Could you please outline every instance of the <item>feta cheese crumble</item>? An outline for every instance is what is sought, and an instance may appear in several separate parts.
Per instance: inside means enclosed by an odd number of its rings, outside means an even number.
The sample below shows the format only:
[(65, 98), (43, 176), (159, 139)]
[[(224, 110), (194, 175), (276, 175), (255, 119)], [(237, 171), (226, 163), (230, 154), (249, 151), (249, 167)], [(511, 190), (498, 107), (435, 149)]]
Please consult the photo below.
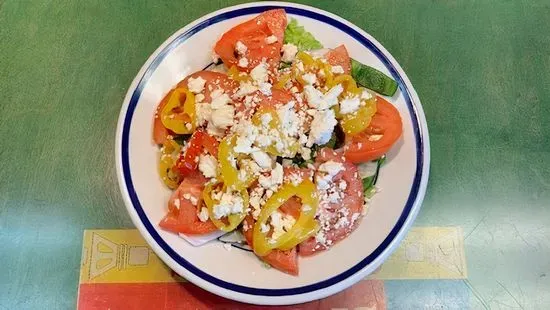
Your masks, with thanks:
[(282, 47), (282, 56), (281, 60), (288, 63), (293, 62), (298, 51), (297, 45), (296, 47), (294, 44), (284, 44)]
[(198, 217), (201, 222), (207, 222), (209, 218), (208, 209), (206, 207), (202, 207), (200, 213), (199, 211)]
[(265, 82), (268, 80), (268, 74), (267, 65), (263, 62), (254, 67), (250, 73), (251, 78), (258, 84)]
[(355, 112), (359, 109), (361, 101), (360, 101), (359, 97), (355, 96), (354, 96), (350, 98), (346, 98), (340, 101), (340, 113), (345, 114), (347, 114)]
[(213, 206), (213, 213), (215, 218), (218, 219), (228, 216), (232, 214), (236, 214), (244, 212), (243, 200), (239, 193), (234, 194), (231, 192), (224, 192), (221, 196), (219, 203)]
[(316, 75), (312, 73), (307, 73), (302, 76), (303, 80), (310, 85), (312, 85), (316, 83), (317, 79)]
[(200, 155), (199, 158), (199, 166), (198, 164), (199, 169), (206, 178), (210, 178), (218, 176), (217, 175), (217, 161), (215, 157), (211, 155), (207, 154), (208, 155)]
[(307, 100), (310, 107), (315, 109), (322, 110), (328, 109), (338, 103), (338, 96), (343, 92), (343, 88), (340, 83), (330, 89), (327, 93), (324, 94), (319, 90), (315, 88), (311, 85), (306, 85), (304, 88), (304, 92)]
[(336, 65), (338, 66), (332, 66), (331, 68), (331, 72), (335, 74), (343, 74), (345, 72), (342, 66)]
[(320, 111), (316, 111), (312, 122), (308, 140), (306, 146), (310, 147), (314, 144), (322, 145), (326, 143), (330, 140), (334, 128), (337, 124), (334, 111), (330, 109), (328, 110)]
[(244, 45), (241, 41), (237, 41), (235, 46), (235, 50), (238, 54), (242, 56), (246, 53), (248, 49), (246, 45)]
[(200, 77), (194, 78), (189, 78), (188, 83), (188, 90), (196, 94), (201, 93), (204, 89), (204, 85), (205, 87), (206, 80), (199, 76)]
[(318, 188), (324, 190), (329, 188), (332, 183), (333, 178), (340, 172), (344, 170), (344, 166), (342, 163), (338, 162), (331, 161), (327, 161), (319, 166), (315, 179)]
[(265, 41), (267, 44), (272, 44), (278, 41), (277, 37), (273, 35), (269, 36), (265, 39)]
[(254, 160), (257, 164), (257, 165), (263, 169), (271, 169), (273, 164), (273, 161), (271, 157), (266, 153), (262, 151), (256, 151), (251, 154), (251, 155)]
[(243, 57), (239, 59), (238, 64), (239, 67), (243, 67), (243, 68), (247, 67), (249, 63), (247, 58), (245, 57)]
[(277, 211), (276, 211), (271, 214), (270, 219), (270, 223), (273, 229), (273, 232), (271, 236), (271, 240), (275, 240), (279, 238), (289, 230), (290, 230), (296, 221), (293, 217), (289, 215), (283, 214)]
[(277, 187), (283, 183), (283, 168), (281, 164), (277, 163), (275, 167), (271, 172), (269, 176), (261, 175), (260, 176), (258, 180), (260, 185), (264, 188), (267, 189), (275, 190)]

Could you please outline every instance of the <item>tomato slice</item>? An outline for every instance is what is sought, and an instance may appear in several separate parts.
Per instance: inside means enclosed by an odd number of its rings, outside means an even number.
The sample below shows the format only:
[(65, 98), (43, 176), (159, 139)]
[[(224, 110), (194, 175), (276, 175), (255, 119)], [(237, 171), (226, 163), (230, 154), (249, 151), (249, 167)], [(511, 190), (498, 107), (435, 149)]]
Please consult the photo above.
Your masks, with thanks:
[(231, 96), (237, 89), (240, 84), (236, 81), (230, 78), (227, 74), (219, 72), (205, 70), (196, 72), (188, 76), (177, 84), (177, 87), (188, 87), (188, 80), (191, 78), (197, 78), (199, 77), (205, 80), (204, 90), (200, 93), (205, 96), (203, 102), (211, 102), (211, 94), (214, 90), (221, 89), (226, 93)]
[(272, 89), (272, 92), (270, 96), (268, 96), (258, 91), (250, 95), (258, 98), (258, 106), (248, 105), (248, 106), (243, 102), (239, 102), (235, 103), (235, 106), (237, 113), (241, 112), (243, 117), (250, 117), (258, 109), (262, 107), (270, 108), (273, 107), (286, 104), (293, 99), (292, 94), (286, 90), (282, 90)]
[[(342, 154), (328, 148), (324, 148), (318, 152), (316, 159), (316, 165), (329, 161), (339, 162), (344, 165), (344, 170), (334, 176), (333, 182), (338, 185), (342, 180), (346, 182), (346, 187), (343, 191), (343, 198), (336, 203), (328, 201), (320, 201), (319, 208), (323, 208), (326, 214), (331, 214), (328, 229), (324, 234), (327, 242), (332, 245), (345, 238), (357, 227), (361, 220), (364, 197), (362, 186), (362, 182), (358, 174), (358, 170), (356, 166), (348, 161), (344, 160)], [(327, 249), (325, 245), (317, 242), (315, 237), (311, 237), (299, 245), (299, 254), (303, 256), (309, 256)], [(337, 224), (340, 217), (345, 217), (348, 224), (344, 225)]]
[(346, 138), (345, 157), (350, 161), (354, 163), (358, 163), (370, 161), (379, 158), (387, 152), (400, 137), (402, 133), (402, 121), (399, 112), (393, 105), (381, 97), (377, 97), (377, 111), (373, 117), (368, 128), (363, 132), (350, 138)]
[[(265, 256), (261, 257), (261, 259), (272, 266), (272, 267), (289, 274), (295, 276), (299, 274), (298, 257), (296, 247), (288, 251), (284, 251), (275, 249)], [(243, 228), (242, 232), (249, 246), (253, 249), (253, 229), (255, 221), (251, 215), (247, 215), (243, 222), (243, 227), (248, 227), (247, 231)]]
[[(206, 179), (200, 174), (197, 173), (185, 178), (177, 189), (173, 193), (168, 204), (168, 214), (160, 221), (159, 226), (164, 229), (175, 233), (196, 234), (206, 234), (217, 230), (217, 227), (209, 220), (203, 223), (198, 217), (198, 211), (202, 206), (202, 193)], [(198, 200), (197, 206), (193, 205), (191, 201), (185, 198), (188, 194)]]
[(188, 146), (184, 154), (181, 154), (176, 163), (175, 168), (182, 176), (186, 176), (196, 171), (198, 166), (199, 156), (205, 148), (209, 153), (215, 157), (217, 157), (217, 154), (219, 142), (205, 131), (203, 129), (199, 129), (194, 132), (189, 141)]
[[(227, 68), (235, 66), (240, 70), (248, 72), (250, 71), (265, 59), (270, 68), (276, 69), (280, 61), (280, 51), (283, 43), (284, 33), (287, 23), (286, 12), (282, 9), (273, 9), (262, 13), (254, 18), (236, 26), (224, 33), (216, 44), (214, 48), (215, 53), (219, 55)], [(239, 59), (236, 50), (237, 41), (243, 43), (247, 48), (246, 52), (241, 56), (246, 58), (248, 62), (247, 66), (242, 67), (238, 66)], [(266, 42), (267, 38), (272, 35), (276, 37), (278, 41), (271, 43)]]
[(345, 46), (341, 45), (333, 49), (332, 49), (325, 54), (325, 58), (327, 59), (328, 63), (334, 66), (340, 66), (344, 69), (344, 74), (350, 74), (351, 70), (351, 59), (349, 55)]
[[(182, 87), (187, 88), (188, 80), (191, 78), (196, 78), (200, 77), (206, 81), (203, 92), (204, 98), (203, 102), (211, 102), (211, 92), (217, 89), (222, 89), (231, 96), (235, 92), (239, 85), (237, 82), (229, 78), (227, 74), (211, 71), (198, 71), (188, 76), (177, 84), (176, 87)], [(174, 90), (173, 88), (163, 98), (157, 107), (154, 117), (153, 128), (153, 141), (157, 144), (163, 144), (169, 135), (173, 135), (173, 133), (162, 124), (160, 117), (160, 112), (167, 103)]]

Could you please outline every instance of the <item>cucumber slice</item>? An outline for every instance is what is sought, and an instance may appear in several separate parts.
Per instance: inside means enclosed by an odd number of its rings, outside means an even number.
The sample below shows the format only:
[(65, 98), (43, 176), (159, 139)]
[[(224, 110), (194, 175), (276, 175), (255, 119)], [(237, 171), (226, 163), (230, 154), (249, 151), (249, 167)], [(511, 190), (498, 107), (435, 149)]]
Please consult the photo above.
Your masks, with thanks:
[(369, 66), (363, 64), (351, 58), (351, 73), (356, 82), (362, 86), (370, 89), (374, 91), (383, 95), (392, 96), (396, 92), (397, 88), (397, 84), (394, 80), (378, 70)]

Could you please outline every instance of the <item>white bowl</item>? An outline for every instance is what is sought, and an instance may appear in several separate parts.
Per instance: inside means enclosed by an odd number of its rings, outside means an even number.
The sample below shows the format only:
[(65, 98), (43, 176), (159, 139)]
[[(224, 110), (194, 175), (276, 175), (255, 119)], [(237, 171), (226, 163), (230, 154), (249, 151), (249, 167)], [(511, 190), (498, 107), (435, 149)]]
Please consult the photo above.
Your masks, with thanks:
[[(372, 37), (353, 24), (331, 13), (307, 6), (280, 2), (262, 2), (234, 6), (211, 13), (182, 28), (165, 41), (149, 58), (133, 81), (124, 100), (117, 127), (116, 154), (118, 180), (125, 204), (134, 223), (155, 252), (172, 269), (191, 282), (217, 295), (247, 303), (279, 305), (301, 303), (325, 297), (345, 289), (373, 272), (399, 244), (412, 224), (419, 210), (427, 184), (430, 158), (427, 126), (419, 98), (403, 70), (386, 49)], [(404, 131), (401, 140), (391, 150), (377, 183), (382, 190), (373, 200), (368, 213), (356, 231), (329, 251), (307, 258), (300, 258), (300, 275), (294, 277), (275, 270), (265, 268), (252, 253), (236, 250), (228, 251), (217, 241), (195, 248), (176, 235), (159, 229), (158, 223), (165, 214), (167, 201), (171, 192), (162, 184), (157, 172), (157, 146), (151, 142), (152, 120), (155, 109), (160, 100), (176, 83), (189, 74), (202, 68), (211, 61), (211, 49), (217, 38), (231, 27), (264, 11), (276, 7), (283, 7), (291, 18), (295, 18), (326, 47), (334, 47), (344, 43), (353, 58), (375, 67), (393, 77), (399, 84), (398, 93), (389, 99), (398, 109), (402, 117)]]

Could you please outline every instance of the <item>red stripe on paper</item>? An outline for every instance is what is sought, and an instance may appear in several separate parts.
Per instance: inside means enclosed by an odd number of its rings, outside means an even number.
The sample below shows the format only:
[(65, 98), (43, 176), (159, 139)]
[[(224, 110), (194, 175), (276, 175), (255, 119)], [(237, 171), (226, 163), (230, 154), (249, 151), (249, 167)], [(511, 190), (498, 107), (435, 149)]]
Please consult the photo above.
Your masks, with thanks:
[[(82, 310), (99, 309), (109, 309), (113, 310), (122, 309), (198, 309), (265, 309), (269, 307), (257, 306), (240, 303), (212, 294), (188, 282), (180, 283), (148, 283), (136, 284), (128, 283), (122, 284), (112, 283), (90, 284), (80, 284), (78, 302), (78, 309)], [(324, 299), (294, 306), (278, 307), (278, 309), (308, 310), (313, 309), (349, 308), (368, 307), (374, 309), (386, 309), (384, 288), (382, 280), (364, 280), (342, 292)]]

